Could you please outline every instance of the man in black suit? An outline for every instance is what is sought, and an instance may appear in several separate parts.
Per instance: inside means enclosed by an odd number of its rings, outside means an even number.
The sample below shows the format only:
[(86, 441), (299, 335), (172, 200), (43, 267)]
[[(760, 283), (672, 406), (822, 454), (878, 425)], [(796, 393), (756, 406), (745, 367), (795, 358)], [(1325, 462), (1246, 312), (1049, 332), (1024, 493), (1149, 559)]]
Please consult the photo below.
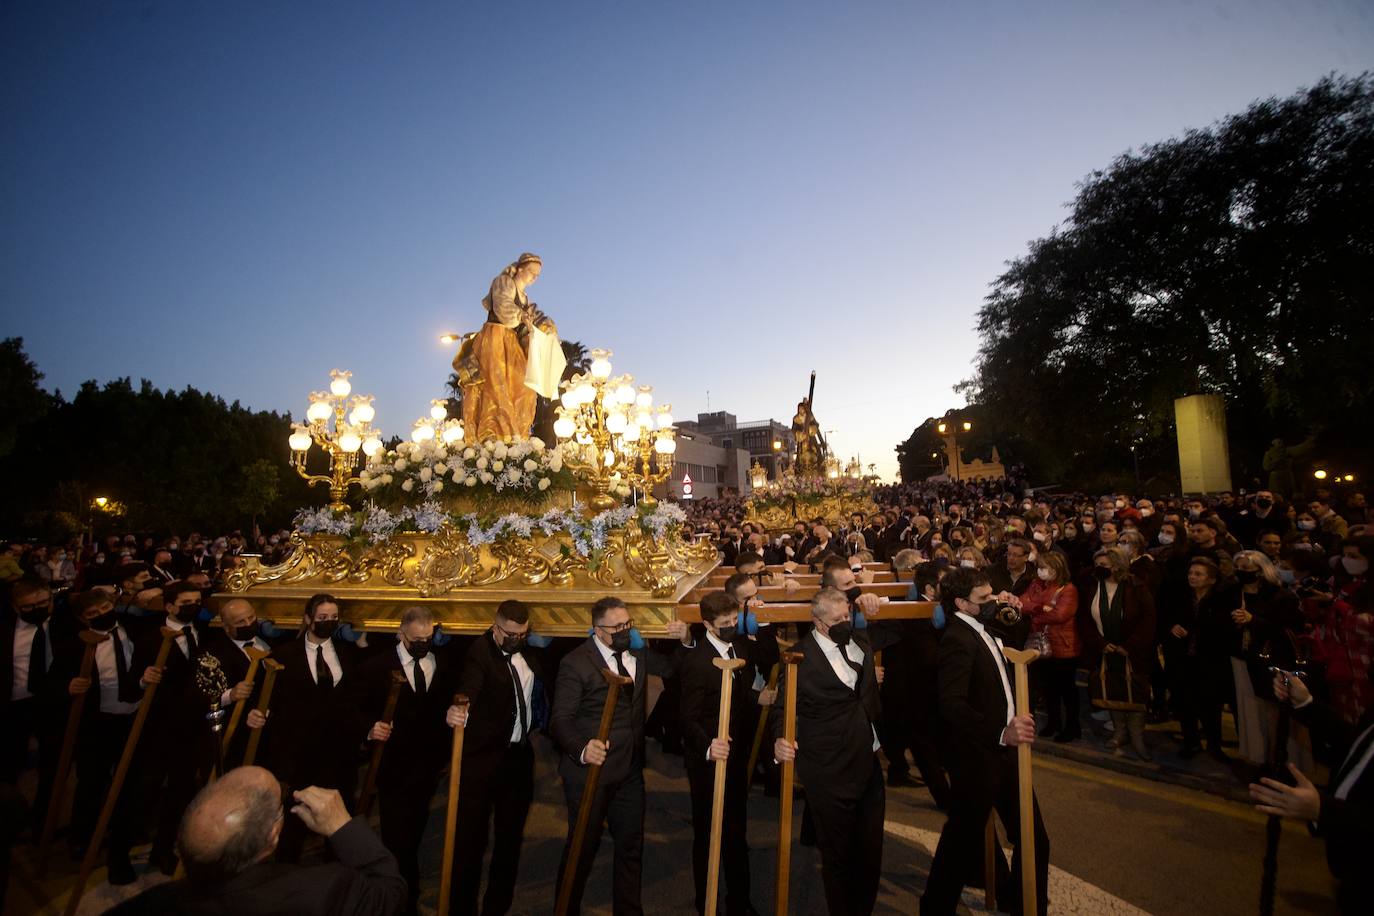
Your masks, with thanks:
[[(78, 596), (72, 604), (75, 616), (86, 628), (109, 637), (95, 647), (92, 677), (79, 677), (83, 645), (79, 639), (64, 641), (54, 655), (54, 666), (73, 701), (83, 705), (83, 720), (74, 754), (77, 782), (73, 800), (70, 836), (73, 858), (81, 858), (89, 841), (143, 694), (138, 682), (158, 675), (154, 667), (140, 673), (133, 666), (134, 639), (117, 618), (111, 595), (95, 588)], [(140, 818), (141, 779), (127, 778), (115, 806), (107, 846), (108, 882), (123, 886), (137, 880), (128, 856)]]
[[(245, 598), (233, 598), (224, 602), (219, 611), (222, 628), (207, 633), (205, 650), (218, 659), (230, 686), (221, 698), (221, 707), (227, 710), (235, 703), (252, 698), (257, 683), (263, 676), (260, 664), (252, 684), (246, 680), (251, 661), (247, 653), (250, 648), (262, 652), (270, 652), (272, 647), (263, 636), (253, 605)], [(230, 743), (223, 750), (226, 768), (234, 768), (242, 758), (250, 730), (239, 727)]]
[[(758, 710), (759, 692), (765, 685), (761, 673), (770, 670), (780, 656), (772, 627), (760, 628), (756, 641), (743, 634), (740, 627), (741, 605), (724, 590), (708, 594), (700, 603), (705, 635), (683, 660), (680, 676), (682, 684), (681, 710), (685, 760), (692, 807), (694, 899), (698, 912), (704, 911), (716, 760), (726, 760), (726, 781), (721, 846), (721, 864), (726, 892), (725, 912), (731, 916), (756, 913), (750, 901), (749, 849), (746, 841), (748, 756)], [(718, 658), (740, 658), (746, 663), (732, 674), (730, 737), (726, 741), (718, 738), (722, 675), (713, 662)]]
[(112, 572), (112, 580), (117, 589), (114, 608), (120, 624), (136, 639), (149, 632), (157, 632), (163, 618), (159, 612), (163, 601), (160, 582), (154, 582), (146, 566), (141, 563), (130, 563), (117, 567)]
[[(641, 915), (641, 875), (645, 794), (643, 777), (644, 755), (644, 727), (648, 676), (674, 673), (680, 661), (676, 652), (670, 655), (652, 648), (632, 649), (632, 624), (626, 604), (616, 597), (601, 598), (592, 608), (593, 634), (565, 656), (559, 668), (549, 732), (561, 752), (559, 764), (569, 816), (568, 831), (556, 886), (560, 886), (567, 862), (588, 765), (602, 766), (584, 844), (576, 869), (569, 911), (579, 913), (582, 894), (600, 842), (603, 824), (608, 825), (614, 841), (613, 912), (627, 916)], [(608, 742), (596, 738), (608, 690), (602, 669), (633, 679), (632, 685), (620, 689)], [(687, 628), (680, 620), (667, 624), (668, 637), (686, 641)]]
[[(1001, 653), (1002, 643), (986, 626), (999, 601), (1016, 604), (1016, 598), (1005, 591), (995, 597), (986, 575), (976, 569), (954, 568), (940, 582), (941, 600), (948, 620), (939, 648), (939, 708), (946, 745), (945, 755), (950, 782), (949, 815), (936, 850), (921, 908), (923, 914), (954, 914), (966, 877), (980, 872), (985, 825), (994, 806), (1016, 847), (1012, 862), (1012, 881), (1005, 880), (1005, 864), (998, 853), (999, 899), (1008, 903), (1011, 912), (1022, 912), (1019, 874), (1023, 866), (1019, 838), (1019, 811), (1016, 745), (1034, 743), (1035, 723), (1032, 715), (1015, 716), (1010, 671)], [(1034, 806), (1035, 859), (1038, 913), (1046, 914), (1049, 844), (1037, 801)]]
[(834, 588), (822, 588), (811, 601), (813, 630), (798, 644), (804, 658), (786, 674), (797, 677), (796, 741), (789, 743), (783, 736), (783, 709), (775, 704), (772, 724), (775, 760), (793, 760), (806, 792), (821, 854), (826, 901), (830, 914), (869, 914), (874, 910), (881, 868), (885, 790), (877, 753), (879, 746), (876, 729), (881, 713), (878, 678), (866, 637), (852, 629), (850, 599)]
[(1368, 867), (1374, 852), (1374, 750), (1374, 709), (1367, 710), (1353, 730), (1332, 707), (1316, 702), (1302, 680), (1282, 672), (1274, 678), (1273, 691), (1280, 703), (1292, 701), (1294, 718), (1311, 730), (1314, 741), (1330, 749), (1329, 759), (1336, 762), (1326, 789), (1320, 790), (1293, 764), (1288, 765), (1294, 786), (1268, 777), (1248, 787), (1260, 813), (1294, 818), (1308, 823), (1326, 842), (1328, 865), (1337, 882), (1336, 898), (1342, 914), (1366, 913), (1374, 894), (1374, 880)]
[(987, 571), (990, 585), (994, 592), (1005, 592), (1018, 596), (1025, 592), (1035, 579), (1036, 567), (1031, 558), (1034, 550), (1033, 543), (1021, 537), (1013, 537), (1004, 545), (1005, 561), (992, 566)]
[(30, 813), (35, 835), (41, 831), (61, 745), (66, 695), (63, 684), (56, 682), (53, 674), (54, 640), (61, 637), (60, 629), (52, 619), (53, 597), (47, 585), (39, 579), (20, 578), (11, 585), (9, 606), (0, 615), (0, 683), (3, 692), (3, 720), (0, 727), (0, 783), (14, 786), (26, 766), (30, 742), (36, 737), (38, 746), (38, 785)]
[(149, 864), (168, 876), (176, 873), (175, 837), (182, 813), (208, 775), (212, 757), (206, 715), (210, 703), (198, 688), (195, 676), (198, 658), (204, 653), (205, 633), (198, 628), (201, 605), (201, 591), (192, 584), (180, 580), (163, 587), (165, 617), (158, 622), (178, 632), (162, 669), (153, 668), (162, 642), (161, 627), (151, 628), (134, 638), (133, 670), (147, 672), (140, 681), (140, 688), (159, 683), (139, 742), (133, 778), (142, 780), (142, 797), (155, 805), (155, 832)]
[(740, 529), (732, 524), (726, 531), (724, 536), (717, 546), (723, 555), (722, 566), (733, 566), (737, 555), (746, 548)]
[[(333, 638), (339, 624), (339, 603), (334, 596), (320, 592), (306, 602), (301, 636), (274, 649), (271, 657), (285, 667), (277, 676), (269, 719), (254, 709), (246, 718), (249, 728), (266, 727), (264, 756), (275, 775), (288, 786), (317, 786), (337, 789), (350, 804), (355, 794), (358, 752), (364, 732), (355, 708), (358, 657), (356, 645)], [(298, 821), (287, 822), (278, 849), (278, 857), (287, 862), (298, 861), (307, 833)]]
[[(363, 693), (358, 702), (370, 727), (367, 740), (386, 743), (377, 776), (381, 839), (396, 857), (409, 888), (407, 912), (416, 913), (419, 893), (418, 851), (441, 770), (445, 766), (452, 734), (444, 722), (458, 680), (451, 662), (433, 653), (434, 620), (428, 608), (413, 606), (403, 610), (395, 650), (376, 654), (360, 665), (358, 678)], [(380, 721), (391, 686), (392, 674), (399, 671), (404, 677), (392, 723)]]
[[(177, 842), (188, 872), (185, 879), (155, 886), (109, 911), (116, 916), (151, 914), (178, 916), (252, 916), (290, 912), (296, 916), (392, 916), (401, 912), (405, 901), (405, 883), (392, 856), (362, 818), (350, 818), (339, 792), (311, 786), (292, 793), (291, 812), (285, 812), (281, 787), (270, 772), (257, 766), (234, 769), (199, 793), (189, 807)], [(285, 824), (296, 820), (325, 839), (336, 861), (310, 867), (297, 867), (270, 862)]]
[(459, 691), (469, 698), (467, 711), (450, 710), (449, 725), (466, 725), (458, 819), (465, 827), (458, 835), (455, 853), (456, 883), (451, 912), (457, 916), (475, 916), (489, 826), (494, 822), (494, 842), (486, 889), (480, 912), (486, 916), (500, 916), (508, 911), (513, 899), (525, 823), (533, 799), (535, 754), (529, 737), (547, 719), (546, 670), (542, 652), (529, 646), (529, 611), (524, 602), (512, 599), (499, 605), (491, 630), (470, 644), (462, 668)]

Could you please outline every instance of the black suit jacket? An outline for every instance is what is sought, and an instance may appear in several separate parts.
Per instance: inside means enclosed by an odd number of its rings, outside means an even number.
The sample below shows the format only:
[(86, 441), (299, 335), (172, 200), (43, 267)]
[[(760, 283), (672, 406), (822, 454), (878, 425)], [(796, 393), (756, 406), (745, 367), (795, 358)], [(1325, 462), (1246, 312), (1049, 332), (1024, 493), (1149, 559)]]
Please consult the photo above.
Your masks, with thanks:
[(406, 903), (407, 887), (394, 857), (362, 818), (355, 818), (328, 838), (328, 845), (339, 861), (307, 867), (271, 862), (260, 863), (227, 880), (207, 885), (193, 885), (185, 879), (159, 885), (107, 911), (115, 916), (141, 916), (145, 914), (188, 916), (328, 916), (392, 916), (401, 913)]
[[(434, 781), (447, 762), (452, 732), (445, 722), (446, 712), (453, 699), (458, 677), (450, 660), (436, 654), (434, 674), (427, 684), (425, 694), (418, 697), (408, 678), (400, 689), (393, 721), (393, 731), (383, 754), (378, 775), (378, 786), (393, 787), (409, 782)], [(400, 656), (394, 650), (368, 659), (357, 668), (361, 694), (358, 706), (363, 717), (356, 728), (364, 736), (382, 716), (391, 683), (391, 673), (403, 671)]]
[[(141, 747), (165, 746), (167, 740), (193, 740), (204, 737), (208, 732), (205, 716), (210, 707), (210, 700), (198, 689), (196, 679), (196, 659), (205, 652), (206, 633), (191, 624), (187, 628), (193, 630), (197, 645), (189, 657), (182, 651), (186, 644), (184, 637), (178, 637), (170, 646), (161, 681), (154, 695)], [(151, 627), (136, 635), (130, 669), (132, 680), (138, 681), (147, 667), (154, 665), (161, 645), (161, 626), (165, 621), (165, 615), (155, 615), (159, 625)], [(196, 747), (207, 747), (202, 740)]]
[[(722, 656), (704, 635), (683, 659), (680, 673), (682, 730), (685, 763), (689, 768), (709, 766), (705, 753), (718, 732), (721, 691), (721, 671), (713, 662)], [(746, 762), (757, 718), (757, 694), (753, 689), (756, 672), (766, 677), (780, 657), (776, 637), (771, 626), (760, 628), (756, 641), (740, 634), (731, 642), (737, 656), (747, 663), (734, 674), (731, 701), (730, 735), (733, 740), (730, 762)]]
[[(863, 672), (859, 680), (857, 692), (842, 682), (827, 660), (814, 630), (799, 645), (804, 658), (796, 665), (797, 691), (796, 740), (799, 748), (796, 763), (797, 772), (809, 792), (823, 792), (836, 799), (858, 799), (863, 795), (871, 775), (875, 736), (874, 729), (882, 713), (871, 648), (865, 635), (855, 632), (851, 641), (864, 650)], [(783, 702), (774, 705), (771, 723), (774, 740), (783, 735)], [(787, 671), (779, 683), (779, 697), (785, 697)]]
[[(505, 655), (488, 630), (468, 646), (459, 682), (459, 691), (469, 698), (469, 717), (465, 732), (463, 756), (465, 774), (480, 771), (479, 775), (486, 776), (509, 747), (518, 712), (515, 689)], [(543, 651), (526, 645), (519, 654), (530, 667), (535, 679), (531, 699), (531, 708), (526, 711), (530, 732), (539, 726), (535, 713), (547, 707), (547, 677)]]
[(304, 637), (299, 637), (273, 649), (271, 658), (285, 666), (277, 675), (270, 704), (271, 716), (265, 727), (263, 756), (259, 758), (282, 780), (294, 788), (312, 784), (349, 787), (356, 772), (357, 757), (364, 734), (356, 711), (362, 688), (358, 674), (358, 649), (353, 644), (337, 639), (333, 642), (344, 677), (327, 693), (318, 688), (308, 668)]
[(1000, 743), (1008, 717), (1007, 699), (994, 657), (978, 632), (957, 614), (950, 616), (939, 644), (938, 707), (946, 743), (946, 753), (951, 762), (949, 769), (965, 772), (972, 778), (992, 779), (997, 766), (1014, 749)]
[[(562, 753), (559, 763), (559, 771), (564, 780), (579, 784), (585, 779), (586, 767), (579, 759), (588, 741), (596, 737), (609, 686), (600, 671), (609, 667), (594, 642), (597, 638), (591, 635), (563, 658), (558, 672), (550, 724), (550, 734)], [(643, 768), (647, 676), (672, 677), (676, 672), (683, 653), (680, 646), (667, 653), (651, 646), (644, 649), (630, 651), (636, 660), (635, 683), (630, 696), (623, 687), (619, 694), (610, 732), (610, 749), (601, 774), (602, 785), (614, 783)]]
[(1351, 788), (1345, 799), (1336, 799), (1334, 794), (1349, 767), (1358, 762), (1347, 759), (1357, 738), (1374, 723), (1374, 709), (1367, 710), (1354, 730), (1332, 708), (1321, 703), (1315, 702), (1293, 712), (1296, 719), (1310, 728), (1315, 741), (1329, 749), (1329, 759), (1334, 762), (1330, 784), (1321, 792), (1321, 806), (1316, 828), (1326, 841), (1328, 864), (1333, 874), (1343, 885), (1340, 896), (1343, 900), (1359, 898), (1347, 882), (1367, 891), (1374, 882), (1369, 873), (1369, 864), (1374, 853), (1374, 765), (1367, 767)]

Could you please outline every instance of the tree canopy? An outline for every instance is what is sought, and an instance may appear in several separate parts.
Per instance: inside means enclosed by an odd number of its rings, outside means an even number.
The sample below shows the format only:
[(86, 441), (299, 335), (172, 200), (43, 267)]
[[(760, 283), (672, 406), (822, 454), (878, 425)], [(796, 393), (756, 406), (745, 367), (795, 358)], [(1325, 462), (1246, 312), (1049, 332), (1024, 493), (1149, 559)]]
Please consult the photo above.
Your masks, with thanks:
[(1236, 485), (1260, 477), (1260, 457), (1271, 439), (1317, 431), (1327, 453), (1361, 453), (1371, 444), (1367, 424), (1352, 421), (1367, 416), (1372, 404), (1369, 356), (1374, 349), (1370, 280), (1374, 275), (1374, 82), (1368, 74), (1356, 78), (1330, 77), (1288, 98), (1269, 98), (1213, 125), (1123, 155), (1081, 182), (1067, 221), (1031, 245), (994, 283), (977, 319), (981, 342), (974, 374), (960, 389), (1010, 436), (1002, 449), (1031, 464), (1038, 478), (1078, 484), (1130, 468), (1132, 444), (1138, 447), (1146, 473), (1177, 474), (1172, 401), (1188, 394), (1217, 392), (1225, 397)]

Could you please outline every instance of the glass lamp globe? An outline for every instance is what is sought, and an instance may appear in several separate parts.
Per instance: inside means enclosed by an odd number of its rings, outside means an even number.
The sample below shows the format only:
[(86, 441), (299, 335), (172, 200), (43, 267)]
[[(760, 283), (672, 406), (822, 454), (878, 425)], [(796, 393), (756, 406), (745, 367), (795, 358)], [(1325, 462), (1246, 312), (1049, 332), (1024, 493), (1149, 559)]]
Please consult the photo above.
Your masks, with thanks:
[(658, 454), (667, 455), (672, 454), (675, 450), (675, 440), (665, 437), (660, 437), (655, 440), (655, 450)]
[(312, 443), (311, 437), (303, 430), (298, 429), (289, 436), (289, 445), (292, 450), (302, 452), (307, 451), (310, 447)]
[(615, 393), (615, 398), (618, 403), (628, 405), (635, 403), (635, 391), (632, 385), (627, 382), (618, 386)]
[(362, 444), (362, 449), (365, 455), (370, 458), (376, 455), (382, 448), (383, 444), (379, 437), (373, 435), (365, 439)]
[(659, 428), (664, 429), (671, 427), (674, 419), (670, 409), (670, 405), (664, 404), (659, 408), (658, 423)]
[(436, 398), (432, 403), (429, 412), (430, 417), (436, 421), (444, 421), (447, 417), (447, 407), (444, 401)]
[(417, 443), (421, 443), (433, 439), (435, 435), (435, 431), (432, 425), (424, 420), (417, 422), (412, 432), (412, 440)]
[(327, 401), (317, 400), (311, 403), (307, 411), (306, 415), (309, 420), (313, 422), (323, 422), (327, 420), (333, 412), (330, 405)]
[(564, 391), (560, 397), (560, 403), (564, 408), (571, 409), (576, 408), (579, 404), (574, 390), (570, 388)]
[(331, 374), (330, 390), (333, 395), (340, 398), (348, 396), (351, 392), (352, 388), (349, 379), (351, 373), (344, 371), (334, 370)]
[(596, 394), (596, 388), (589, 382), (584, 381), (575, 388), (574, 392), (579, 404), (590, 404), (595, 400)]
[(616, 462), (616, 456), (613, 449), (607, 448), (604, 454), (603, 462), (606, 467), (613, 467)]
[(652, 386), (640, 386), (634, 402), (641, 408), (646, 409), (651, 407), (653, 403)]
[(609, 359), (613, 351), (602, 349), (592, 349), (591, 354), (590, 372), (593, 376), (600, 379), (608, 378), (612, 372), (612, 366)]
[(642, 435), (642, 428), (636, 423), (628, 423), (622, 435), (622, 439), (627, 442), (635, 442), (639, 441)]
[(560, 438), (567, 438), (573, 435), (576, 430), (575, 423), (570, 419), (566, 417), (560, 417), (554, 424), (554, 434)]
[(445, 444), (451, 444), (464, 438), (464, 430), (461, 424), (456, 422), (446, 425), (443, 431), (442, 438)]
[(354, 453), (358, 451), (362, 444), (362, 438), (355, 432), (350, 430), (342, 434), (339, 439), (339, 447), (345, 452), (350, 453)]
[(617, 411), (608, 415), (606, 419), (606, 429), (614, 435), (618, 435), (624, 432), (628, 425), (628, 420), (625, 414)]
[(370, 423), (375, 419), (375, 409), (371, 403), (371, 397), (359, 398), (349, 416), (349, 422), (358, 425)]

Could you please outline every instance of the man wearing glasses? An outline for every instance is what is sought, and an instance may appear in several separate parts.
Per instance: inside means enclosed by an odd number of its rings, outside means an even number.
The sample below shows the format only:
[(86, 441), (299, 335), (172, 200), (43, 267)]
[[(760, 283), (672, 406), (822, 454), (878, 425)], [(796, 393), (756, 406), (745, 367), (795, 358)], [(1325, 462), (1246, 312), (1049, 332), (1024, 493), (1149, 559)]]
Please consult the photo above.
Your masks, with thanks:
[[(659, 647), (632, 648), (632, 620), (623, 600), (607, 596), (592, 606), (593, 634), (564, 658), (558, 672), (549, 732), (561, 752), (559, 764), (569, 816), (568, 833), (555, 887), (560, 886), (589, 764), (602, 766), (583, 848), (581, 848), (568, 910), (579, 913), (582, 893), (594, 861), (604, 825), (608, 825), (614, 842), (613, 910), (619, 916), (643, 913), (640, 894), (645, 798), (643, 775), (647, 677), (651, 674), (661, 677), (675, 673), (685, 651), (678, 645), (662, 652)], [(608, 690), (603, 668), (633, 681), (619, 692), (608, 742), (596, 738)], [(690, 643), (686, 625), (676, 620), (666, 624), (668, 638)]]

